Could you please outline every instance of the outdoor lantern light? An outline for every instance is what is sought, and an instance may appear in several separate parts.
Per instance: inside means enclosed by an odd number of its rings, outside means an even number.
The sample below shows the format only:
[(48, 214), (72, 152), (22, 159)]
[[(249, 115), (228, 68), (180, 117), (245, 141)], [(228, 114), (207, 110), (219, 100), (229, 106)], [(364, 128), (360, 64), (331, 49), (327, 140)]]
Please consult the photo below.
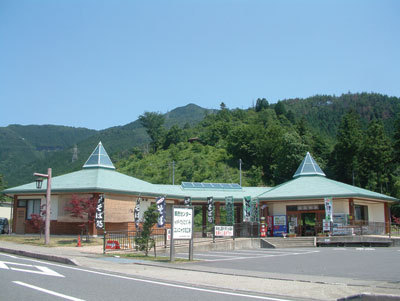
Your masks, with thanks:
[(51, 202), (51, 187), (52, 169), (48, 167), (48, 173), (46, 174), (36, 173), (32, 174), (36, 177), (35, 183), (36, 181), (36, 186), (37, 190), (42, 188), (43, 179), (45, 178), (47, 179), (46, 200), (46, 204), (45, 231), (45, 244), (48, 245), (50, 244), (50, 224)]
[(41, 177), (37, 178), (35, 181), (36, 183), (36, 188), (39, 189), (41, 189), (42, 188), (43, 178), (39, 178)]

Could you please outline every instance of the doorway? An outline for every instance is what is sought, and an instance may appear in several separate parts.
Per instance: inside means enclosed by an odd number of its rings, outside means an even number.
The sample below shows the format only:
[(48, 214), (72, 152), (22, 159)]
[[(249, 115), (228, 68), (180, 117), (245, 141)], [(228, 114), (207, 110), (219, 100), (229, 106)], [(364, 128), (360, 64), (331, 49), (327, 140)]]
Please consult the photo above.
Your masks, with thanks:
[(26, 212), (26, 208), (17, 208), (16, 221), (16, 227), (15, 232), (18, 234), (25, 234), (25, 224)]
[(306, 212), (308, 213), (301, 213), (302, 229), (302, 236), (315, 236), (316, 234), (315, 228), (316, 224), (316, 213), (310, 213)]

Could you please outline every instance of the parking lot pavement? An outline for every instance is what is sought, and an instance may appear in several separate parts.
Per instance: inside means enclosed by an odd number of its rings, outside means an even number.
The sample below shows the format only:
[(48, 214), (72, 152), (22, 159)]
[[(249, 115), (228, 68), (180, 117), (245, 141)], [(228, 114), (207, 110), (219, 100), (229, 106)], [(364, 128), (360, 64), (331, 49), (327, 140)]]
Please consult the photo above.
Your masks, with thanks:
[[(209, 252), (195, 253), (193, 257), (199, 261), (184, 265), (193, 269), (211, 271), (219, 273), (249, 275), (258, 277), (274, 279), (289, 279), (303, 281), (303, 280), (316, 282), (325, 281), (331, 283), (343, 283), (357, 285), (375, 285), (387, 287), (400, 287), (400, 274), (398, 270), (392, 267), (400, 260), (400, 248), (303, 248), (301, 249), (274, 249), (240, 250), (221, 252)], [(180, 253), (176, 256), (187, 258), (187, 254)]]
[[(256, 259), (274, 257), (292, 256), (309, 254), (319, 252), (318, 250), (313, 249), (309, 250), (283, 249), (278, 250), (276, 249), (258, 249), (256, 250), (253, 249), (249, 250), (222, 251), (203, 252), (194, 254), (194, 259), (206, 262), (234, 261), (239, 260)], [(177, 253), (176, 256), (178, 258), (187, 258), (187, 253)]]

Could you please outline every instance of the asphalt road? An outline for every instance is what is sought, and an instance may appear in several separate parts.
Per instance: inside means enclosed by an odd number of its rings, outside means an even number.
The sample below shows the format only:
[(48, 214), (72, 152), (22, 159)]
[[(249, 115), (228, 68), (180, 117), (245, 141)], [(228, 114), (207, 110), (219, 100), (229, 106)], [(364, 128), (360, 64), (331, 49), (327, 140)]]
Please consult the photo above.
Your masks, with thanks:
[[(227, 271), (228, 270), (238, 272), (242, 271), (251, 272), (264, 272), (281, 274), (323, 276), (324, 277), (340, 277), (363, 280), (378, 281), (383, 281), (393, 283), (400, 283), (400, 270), (397, 268), (400, 261), (400, 248), (382, 248), (315, 248), (293, 249), (276, 249), (238, 250), (226, 252), (208, 252), (195, 254), (195, 259), (203, 260), (184, 265), (187, 267), (189, 265), (193, 267), (214, 268)], [(177, 256), (185, 257), (186, 254), (178, 254)]]
[(172, 300), (176, 301), (183, 300), (210, 300), (214, 301), (225, 300), (297, 300), (277, 298), (264, 296), (251, 295), (234, 291), (218, 290), (210, 288), (199, 287), (149, 279), (129, 276), (58, 264), (4, 254), (0, 254), (0, 300), (72, 300), (76, 301), (83, 300)]

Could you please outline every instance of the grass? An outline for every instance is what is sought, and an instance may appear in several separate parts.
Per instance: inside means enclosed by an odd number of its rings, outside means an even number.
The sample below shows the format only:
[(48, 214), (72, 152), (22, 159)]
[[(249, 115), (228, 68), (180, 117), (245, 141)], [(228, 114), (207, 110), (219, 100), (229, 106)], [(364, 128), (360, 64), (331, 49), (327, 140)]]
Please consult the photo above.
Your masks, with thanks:
[[(122, 253), (122, 254), (115, 255), (117, 254), (108, 254), (108, 256), (115, 257), (115, 256), (132, 259), (144, 260), (158, 262), (170, 262), (170, 257), (163, 256), (159, 256), (155, 257), (150, 255), (147, 256), (143, 254), (131, 253)], [(181, 263), (184, 262), (191, 262), (187, 259), (177, 258), (175, 258), (175, 262)]]
[[(55, 247), (76, 247), (77, 243), (77, 238), (70, 237), (66, 237), (50, 236), (50, 244), (45, 246), (44, 240), (44, 236), (41, 237), (37, 235), (0, 235), (0, 241), (7, 241), (20, 244), (26, 244), (38, 246)], [(102, 238), (92, 238), (87, 243), (84, 237), (81, 242), (83, 246), (94, 246), (103, 244)]]

